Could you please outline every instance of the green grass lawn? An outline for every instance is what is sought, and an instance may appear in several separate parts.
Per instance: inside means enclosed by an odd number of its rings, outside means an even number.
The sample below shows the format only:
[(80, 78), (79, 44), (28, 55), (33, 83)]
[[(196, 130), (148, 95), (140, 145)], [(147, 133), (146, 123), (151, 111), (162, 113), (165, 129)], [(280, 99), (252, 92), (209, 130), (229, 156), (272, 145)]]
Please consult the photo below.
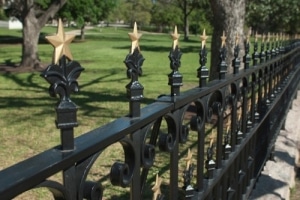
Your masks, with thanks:
[[(83, 42), (77, 39), (70, 45), (74, 60), (78, 61), (85, 68), (78, 80), (81, 92), (72, 95), (72, 100), (79, 106), (78, 117), (79, 126), (74, 130), (77, 136), (129, 113), (125, 86), (130, 81), (126, 76), (126, 67), (123, 62), (130, 49), (131, 43), (128, 34), (132, 29), (97, 28), (87, 31), (86, 38)], [(55, 116), (54, 107), (57, 99), (50, 97), (48, 93), (49, 84), (42, 78), (38, 72), (28, 73), (0, 73), (0, 139), (1, 143), (0, 154), (0, 169), (4, 168), (54, 146), (60, 144), (60, 134), (54, 124)], [(139, 42), (141, 51), (145, 59), (143, 66), (143, 76), (138, 79), (144, 87), (144, 99), (142, 103), (142, 107), (152, 102), (161, 94), (170, 94), (167, 74), (171, 72), (168, 56), (172, 45), (172, 40), (169, 34), (154, 34), (145, 32)], [(179, 46), (182, 52), (181, 66), (179, 70), (183, 76), (183, 84), (182, 91), (198, 85), (197, 70), (199, 63), (199, 57), (198, 53), (201, 45), (199, 36), (190, 36), (190, 42), (179, 40)], [(21, 52), (21, 31), (0, 29), (0, 64), (16, 65), (20, 62)], [(40, 59), (46, 66), (51, 63), (53, 50), (50, 44), (42, 42), (39, 46)], [(51, 33), (56, 33), (56, 28), (47, 27), (42, 30), (41, 41), (43, 37)], [(34, 193), (34, 199), (47, 199), (43, 192)], [(101, 168), (94, 168), (93, 174), (104, 173)], [(209, 40), (207, 46), (211, 46)], [(60, 179), (57, 175), (54, 179)], [(117, 195), (120, 191), (115, 191)], [(103, 156), (107, 155), (104, 151)]]

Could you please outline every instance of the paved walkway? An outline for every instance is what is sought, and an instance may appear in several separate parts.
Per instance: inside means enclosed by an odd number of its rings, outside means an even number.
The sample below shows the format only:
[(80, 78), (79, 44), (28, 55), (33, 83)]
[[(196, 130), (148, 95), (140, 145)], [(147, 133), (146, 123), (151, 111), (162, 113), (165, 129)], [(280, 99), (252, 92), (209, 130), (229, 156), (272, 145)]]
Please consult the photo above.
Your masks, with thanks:
[(295, 184), (295, 163), (299, 161), (300, 137), (300, 93), (298, 90), (298, 98), (293, 101), (293, 107), (289, 112), (287, 116), (286, 125), (285, 130), (282, 130), (279, 135), (275, 144), (275, 161), (268, 161), (265, 166), (260, 178), (259, 179), (254, 190), (251, 195), (251, 200), (289, 200), (290, 196), (290, 188), (293, 188)]

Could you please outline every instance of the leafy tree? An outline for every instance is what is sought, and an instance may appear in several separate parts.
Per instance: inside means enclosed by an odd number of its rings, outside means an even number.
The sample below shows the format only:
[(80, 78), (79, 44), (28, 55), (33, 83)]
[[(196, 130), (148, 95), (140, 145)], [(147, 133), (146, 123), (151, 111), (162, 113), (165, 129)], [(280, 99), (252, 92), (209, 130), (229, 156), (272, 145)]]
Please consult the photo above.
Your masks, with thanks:
[(116, 6), (117, 0), (71, 0), (73, 1), (68, 1), (64, 7), (59, 11), (58, 15), (64, 19), (68, 20), (69, 21), (75, 21), (80, 28), (81, 30), (81, 39), (84, 40), (84, 34), (85, 26), (87, 22), (92, 23), (98, 23), (98, 21), (105, 19), (108, 17), (110, 11)]
[(124, 16), (123, 9), (125, 5), (125, 1), (123, 0), (117, 0), (116, 2), (116, 6), (112, 9), (107, 18), (107, 22), (110, 23), (110, 22), (115, 23), (120, 21), (124, 21), (125, 17)]
[(189, 28), (188, 17), (191, 15), (192, 11), (196, 10), (197, 9), (202, 8), (208, 5), (206, 0), (176, 0), (176, 4), (178, 5), (181, 10), (183, 15), (184, 33), (184, 40), (188, 40), (189, 32)]
[(212, 22), (212, 13), (210, 7), (208, 6), (209, 7), (204, 7), (193, 11), (189, 17), (189, 27), (190, 31), (194, 34), (201, 34), (205, 28), (207, 34), (211, 35), (213, 31)]
[(251, 26), (255, 30), (262, 32), (280, 32), (285, 31), (291, 33), (295, 33), (300, 24), (300, 0), (253, 0), (248, 2), (247, 7), (246, 6), (247, 12), (246, 19), (248, 26)]
[(163, 31), (163, 27), (166, 26), (172, 26), (172, 30), (175, 25), (179, 25), (182, 24), (182, 20), (181, 11), (178, 7), (173, 4), (164, 4), (164, 0), (157, 0), (154, 4), (151, 12), (152, 16), (151, 23), (156, 25), (159, 28), (158, 31), (161, 32)]
[(139, 24), (140, 26), (149, 24), (151, 20), (151, 12), (150, 14), (153, 5), (151, 0), (119, 0), (121, 1), (118, 7), (119, 12), (122, 13), (123, 19), (124, 21), (130, 23), (132, 27), (135, 21), (136, 23), (137, 21), (138, 26)]
[(236, 36), (237, 34), (239, 37), (239, 46), (241, 50), (240, 52), (240, 56), (243, 55), (244, 49), (244, 44), (243, 42), (244, 34), (245, 14), (246, 0), (210, 0), (210, 2), (213, 14), (213, 27), (214, 29), (212, 37), (212, 44), (210, 76), (210, 80), (218, 78), (218, 74), (219, 54), (219, 50), (221, 46), (221, 41), (220, 37), (221, 37), (224, 31), (227, 38), (226, 41), (227, 56), (226, 59), (227, 66), (227, 70), (230, 74), (232, 71), (232, 62)]
[(38, 43), (40, 32), (42, 28), (50, 18), (53, 18), (57, 11), (65, 4), (67, 0), (11, 0), (8, 8), (7, 13), (11, 16), (15, 16), (20, 20), (23, 25), (22, 36), (23, 36), (22, 49), (22, 60), (19, 67), (29, 67), (40, 68), (41, 66), (40, 61), (38, 55)]

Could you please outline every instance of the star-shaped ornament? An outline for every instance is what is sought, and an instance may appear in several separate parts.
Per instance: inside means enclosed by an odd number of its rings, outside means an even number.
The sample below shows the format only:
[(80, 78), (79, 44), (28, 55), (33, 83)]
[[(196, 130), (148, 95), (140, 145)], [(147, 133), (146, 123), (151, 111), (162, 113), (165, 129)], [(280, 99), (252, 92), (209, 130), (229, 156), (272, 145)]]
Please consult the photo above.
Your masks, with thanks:
[(255, 37), (255, 43), (257, 43), (258, 38), (258, 34), (256, 30)]
[(186, 158), (185, 157), (186, 163), (186, 170), (188, 170), (191, 164), (193, 154), (189, 148), (188, 150), (188, 154)]
[(262, 43), (266, 42), (265, 41), (265, 34), (262, 34)]
[(226, 41), (227, 36), (226, 38), (225, 33), (223, 30), (223, 35), (221, 36), (222, 44), (221, 42), (221, 47), (225, 47)]
[(162, 182), (162, 178), (158, 176), (158, 173), (156, 176), (156, 180), (155, 184), (152, 188), (153, 193), (154, 191), (153, 200), (157, 200), (157, 198), (160, 194), (161, 196), (161, 191), (160, 187)]
[(173, 34), (171, 34), (171, 36), (173, 39), (173, 49), (174, 51), (177, 45), (178, 47), (178, 42), (180, 35), (181, 34), (178, 34), (177, 30), (177, 26), (175, 26)]
[(52, 36), (46, 36), (46, 38), (49, 42), (54, 48), (54, 52), (53, 59), (54, 64), (57, 64), (60, 58), (64, 55), (69, 59), (72, 60), (73, 58), (71, 52), (69, 48), (69, 45), (75, 37), (75, 35), (73, 35), (65, 34), (62, 23), (61, 19), (59, 19), (58, 25), (57, 34)]
[(131, 47), (131, 53), (133, 53), (135, 48), (138, 47), (139, 52), (140, 50), (139, 43), (139, 39), (142, 35), (143, 34), (139, 34), (137, 30), (137, 25), (135, 21), (133, 31), (132, 33), (128, 33), (129, 36), (132, 42)]
[(235, 45), (236, 47), (239, 43), (239, 37), (238, 33), (236, 33), (235, 41)]
[(271, 32), (268, 32), (267, 37), (267, 41), (269, 44), (270, 41), (270, 36), (271, 38), (270, 33)]
[(202, 42), (202, 50), (206, 44), (206, 40), (208, 39), (208, 35), (207, 37), (206, 33), (204, 28), (203, 33), (200, 37), (200, 38)]

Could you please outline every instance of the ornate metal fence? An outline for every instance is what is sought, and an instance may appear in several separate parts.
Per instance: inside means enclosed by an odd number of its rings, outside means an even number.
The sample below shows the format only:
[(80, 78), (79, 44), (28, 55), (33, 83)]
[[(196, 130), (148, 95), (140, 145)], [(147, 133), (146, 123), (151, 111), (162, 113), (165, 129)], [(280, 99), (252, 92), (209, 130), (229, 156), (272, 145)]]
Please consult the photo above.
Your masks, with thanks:
[[(246, 43), (246, 53), (241, 61), (239, 57), (239, 46), (235, 46), (235, 57), (233, 61), (233, 74), (227, 75), (225, 38), (223, 34), (220, 52), (219, 79), (207, 83), (208, 71), (206, 64), (207, 51), (205, 46), (206, 34), (202, 34), (202, 46), (200, 50), (200, 66), (197, 71), (200, 86), (180, 93), (183, 75), (179, 72), (181, 53), (177, 43), (178, 37), (176, 28), (172, 36), (174, 42), (169, 55), (171, 71), (169, 75), (170, 95), (160, 96), (155, 102), (141, 109), (139, 104), (143, 98), (143, 85), (138, 81), (144, 59), (139, 50), (138, 42), (139, 36), (136, 27), (130, 35), (132, 42), (132, 49), (124, 61), (127, 67), (127, 74), (131, 81), (126, 87), (130, 110), (128, 115), (75, 138), (72, 129), (77, 126), (76, 114), (77, 108), (70, 98), (70, 94), (78, 90), (77, 79), (83, 70), (80, 64), (72, 59), (67, 46), (72, 38), (67, 37), (59, 26), (58, 35), (47, 38), (56, 48), (54, 62), (41, 74), (50, 84), (50, 95), (60, 97), (56, 107), (57, 116), (56, 123), (61, 132), (61, 145), (48, 150), (1, 171), (0, 176), (0, 199), (10, 199), (33, 188), (46, 187), (52, 192), (55, 199), (102, 199), (104, 189), (100, 181), (91, 181), (87, 179), (90, 170), (96, 160), (103, 151), (114, 143), (121, 143), (125, 153), (111, 167), (109, 175), (111, 183), (116, 187), (129, 187), (128, 198), (133, 200), (150, 199), (247, 199), (267, 159), (271, 156), (275, 140), (280, 128), (284, 126), (285, 118), (299, 85), (300, 43), (296, 40), (288, 40), (281, 36), (271, 42), (263, 40), (259, 48), (255, 39), (253, 55), (249, 51), (249, 37)], [(149, 178), (155, 159), (155, 155), (159, 152), (167, 157), (166, 170), (169, 174), (167, 178), (156, 174), (156, 180)], [(62, 182), (51, 181), (47, 178), (62, 171)], [(187, 143), (193, 137), (194, 143)], [(182, 167), (182, 161), (187, 163)], [(165, 189), (161, 189), (163, 182)]]

